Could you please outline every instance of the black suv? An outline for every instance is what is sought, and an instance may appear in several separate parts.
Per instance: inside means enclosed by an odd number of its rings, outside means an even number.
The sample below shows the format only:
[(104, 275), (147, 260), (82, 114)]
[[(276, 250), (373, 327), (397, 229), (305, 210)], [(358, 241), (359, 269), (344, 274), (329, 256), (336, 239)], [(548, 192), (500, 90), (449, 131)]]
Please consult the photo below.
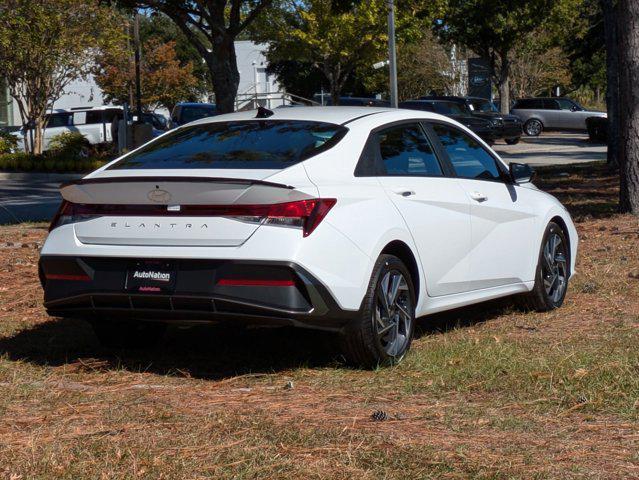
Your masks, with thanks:
[(425, 100), (421, 99), (419, 100), (411, 100), (398, 103), (399, 108), (427, 111), (437, 113), (451, 118), (464, 125), (471, 130), (488, 143), (492, 144), (496, 138), (500, 138), (496, 125), (493, 121), (473, 115), (468, 107), (464, 104), (447, 100), (431, 99)]
[(424, 100), (445, 100), (465, 105), (473, 116), (486, 119), (492, 122), (496, 130), (496, 134), (495, 139), (504, 139), (508, 145), (512, 145), (518, 143), (522, 135), (522, 121), (517, 115), (502, 114), (492, 102), (486, 99), (478, 97), (438, 96), (426, 96), (419, 99)]

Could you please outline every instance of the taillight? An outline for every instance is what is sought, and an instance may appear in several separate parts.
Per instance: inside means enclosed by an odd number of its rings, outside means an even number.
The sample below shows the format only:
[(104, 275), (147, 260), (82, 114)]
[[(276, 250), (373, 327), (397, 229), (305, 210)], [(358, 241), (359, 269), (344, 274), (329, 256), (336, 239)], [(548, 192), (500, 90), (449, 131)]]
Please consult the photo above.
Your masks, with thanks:
[(269, 225), (301, 228), (305, 237), (311, 234), (317, 227), (336, 203), (336, 199), (310, 199), (273, 204), (235, 205), (182, 205), (178, 207), (172, 206), (170, 211), (166, 205), (117, 205), (95, 204), (74, 204), (64, 200), (50, 226), (49, 231), (63, 225), (92, 219), (103, 216), (173, 216), (178, 217), (185, 216), (210, 217), (219, 216), (257, 223), (263, 223)]

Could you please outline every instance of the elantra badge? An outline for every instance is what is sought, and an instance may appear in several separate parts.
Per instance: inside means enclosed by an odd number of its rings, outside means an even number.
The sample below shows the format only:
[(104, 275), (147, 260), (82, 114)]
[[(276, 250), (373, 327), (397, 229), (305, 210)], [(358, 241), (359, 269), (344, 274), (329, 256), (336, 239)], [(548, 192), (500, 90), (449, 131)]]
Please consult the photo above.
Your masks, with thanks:
[(147, 198), (151, 201), (157, 203), (168, 203), (171, 199), (171, 195), (168, 191), (157, 188), (152, 190), (147, 193)]

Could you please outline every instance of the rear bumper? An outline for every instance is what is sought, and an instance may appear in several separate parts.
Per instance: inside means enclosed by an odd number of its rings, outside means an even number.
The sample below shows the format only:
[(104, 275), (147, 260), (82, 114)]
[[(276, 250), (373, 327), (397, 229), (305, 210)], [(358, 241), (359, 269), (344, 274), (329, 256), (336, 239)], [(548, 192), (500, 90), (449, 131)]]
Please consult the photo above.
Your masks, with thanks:
[[(284, 325), (338, 331), (359, 314), (358, 310), (343, 310), (323, 284), (302, 267), (292, 262), (227, 260), (173, 259), (176, 275), (175, 284), (168, 292), (140, 292), (126, 288), (127, 272), (135, 260), (121, 257), (86, 257), (59, 255), (42, 255), (39, 266), (40, 277), (44, 292), (44, 306), (51, 316), (99, 319), (125, 318), (182, 323), (203, 322), (227, 322), (272, 325)], [(284, 282), (276, 281), (274, 285), (237, 285), (220, 283), (220, 279), (240, 279), (288, 279)]]

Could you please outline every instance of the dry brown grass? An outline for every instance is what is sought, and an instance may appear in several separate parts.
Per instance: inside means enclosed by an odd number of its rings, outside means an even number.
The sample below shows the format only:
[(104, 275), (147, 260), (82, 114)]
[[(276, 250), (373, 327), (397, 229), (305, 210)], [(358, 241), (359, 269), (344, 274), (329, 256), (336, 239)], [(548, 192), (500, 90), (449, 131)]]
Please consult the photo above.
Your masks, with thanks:
[[(578, 268), (564, 308), (544, 314), (522, 312), (506, 300), (423, 319), (411, 354), (401, 366), (372, 372), (347, 369), (341, 363), (330, 336), (287, 330), (252, 330), (242, 333), (216, 327), (171, 331), (162, 347), (148, 351), (111, 353), (100, 348), (89, 329), (79, 321), (48, 319), (43, 311), (36, 267), (38, 249), (47, 234), (43, 225), (0, 227), (0, 478), (22, 479), (33, 478), (400, 478), (639, 478), (639, 281), (629, 275), (639, 268), (639, 224), (635, 217), (614, 215), (616, 180), (598, 166), (546, 170), (540, 182), (567, 203), (577, 218), (581, 239)], [(389, 420), (374, 423), (369, 417), (374, 410), (385, 410)]]

